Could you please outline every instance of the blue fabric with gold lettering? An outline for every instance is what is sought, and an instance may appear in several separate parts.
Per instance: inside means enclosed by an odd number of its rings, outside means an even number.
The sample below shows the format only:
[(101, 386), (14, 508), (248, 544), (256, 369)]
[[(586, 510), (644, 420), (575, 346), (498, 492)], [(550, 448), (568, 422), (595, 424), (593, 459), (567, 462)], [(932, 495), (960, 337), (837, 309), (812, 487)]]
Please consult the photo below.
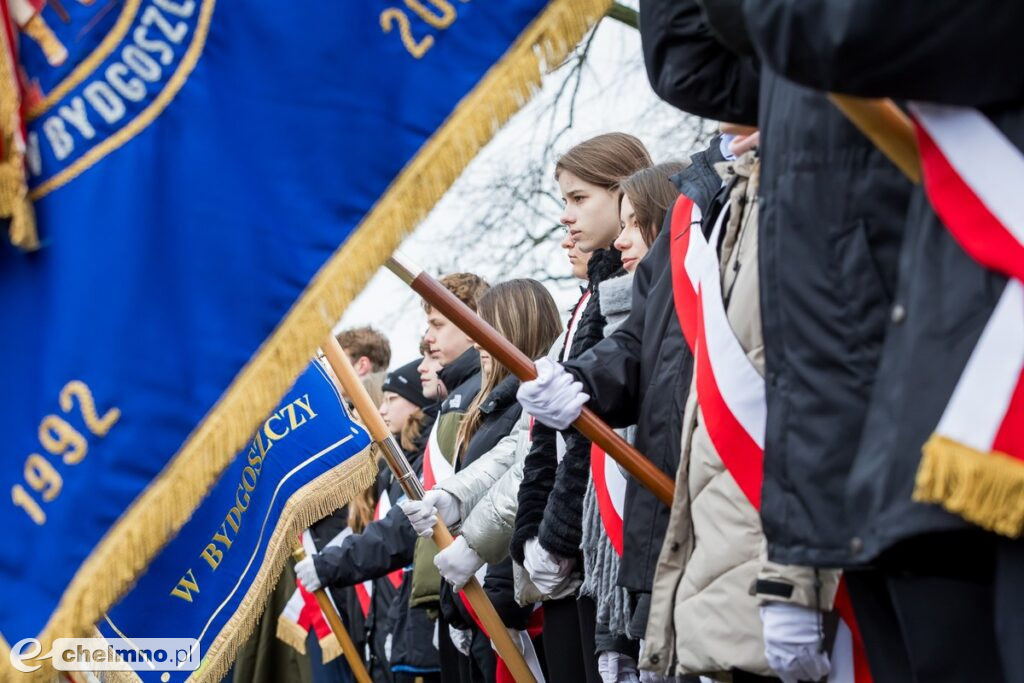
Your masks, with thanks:
[[(0, 241), (0, 431), (3, 441), (0, 518), (0, 634), (9, 644), (41, 633), (75, 574), (122, 513), (156, 479), (323, 266), (447, 117), (544, 8), (545, 0), (464, 1), (449, 3), (458, 15), (447, 29), (432, 26), (413, 10), (414, 4), (437, 16), (444, 0), (339, 2), (335, 0), (217, 2), (213, 0), (66, 0), (46, 5), (40, 15), (68, 56), (64, 62), (24, 35), (20, 53), (34, 98), (27, 103), (28, 160), (43, 248), (27, 255)], [(97, 419), (87, 426), (82, 400), (93, 402)], [(86, 445), (64, 453), (76, 433)], [(402, 43), (405, 21), (412, 40)]]
[[(367, 447), (371, 441), (365, 431), (350, 419), (333, 384), (316, 361), (299, 379), (254, 437), (251, 443), (224, 472), (217, 484), (172, 542), (155, 558), (132, 591), (118, 602), (98, 626), (104, 636), (130, 639), (167, 637), (199, 639), (201, 657), (206, 657), (212, 643), (253, 585), (262, 583), (268, 591), (274, 584), (267, 575), (256, 580), (263, 567), (263, 560), (289, 497)], [(298, 534), (274, 540), (284, 544), (286, 555), (298, 544)], [(160, 680), (161, 672), (139, 673), (143, 680)], [(190, 672), (172, 673), (170, 680), (184, 680)]]

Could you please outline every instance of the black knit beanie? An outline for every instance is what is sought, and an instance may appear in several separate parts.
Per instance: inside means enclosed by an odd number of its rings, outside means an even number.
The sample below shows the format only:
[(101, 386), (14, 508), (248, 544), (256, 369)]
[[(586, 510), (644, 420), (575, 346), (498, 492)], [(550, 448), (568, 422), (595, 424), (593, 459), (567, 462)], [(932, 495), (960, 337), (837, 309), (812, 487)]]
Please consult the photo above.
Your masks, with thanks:
[(418, 369), (421, 360), (415, 360), (398, 368), (387, 375), (382, 387), (382, 391), (394, 393), (409, 401), (418, 407), (424, 409), (433, 404), (434, 400), (426, 398), (423, 394)]

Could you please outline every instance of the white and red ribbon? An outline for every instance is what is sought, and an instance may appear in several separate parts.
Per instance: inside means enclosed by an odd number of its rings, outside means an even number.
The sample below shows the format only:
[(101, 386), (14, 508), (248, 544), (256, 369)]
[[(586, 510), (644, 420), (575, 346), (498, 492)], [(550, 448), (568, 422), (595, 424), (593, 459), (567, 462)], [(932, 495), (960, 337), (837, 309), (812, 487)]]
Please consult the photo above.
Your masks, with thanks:
[[(373, 580), (369, 579), (358, 584), (354, 588), (364, 618), (368, 616), (371, 604), (373, 591)], [(384, 518), (392, 507), (388, 490), (383, 490), (376, 504), (373, 517), (374, 522)], [(397, 591), (403, 581), (403, 569), (397, 569), (387, 574), (387, 578)]]
[[(279, 621), (288, 621), (292, 622), (303, 631), (307, 633), (311, 630), (316, 634), (318, 641), (322, 641), (333, 633), (314, 595), (306, 590), (296, 578), (296, 589), (287, 602), (282, 612), (279, 616)], [(302, 545), (308, 557), (314, 555), (317, 551), (310, 532), (307, 528), (300, 537)], [(339, 544), (352, 533), (351, 528), (346, 528), (329, 542), (324, 548)], [(337, 655), (330, 655), (325, 651), (322, 658), (325, 663), (334, 659)], [(333, 606), (334, 602), (329, 591), (325, 591)]]
[(591, 453), (591, 470), (601, 521), (612, 546), (621, 558), (623, 551), (623, 524), (626, 484), (626, 479), (614, 460), (596, 444), (592, 444)]
[(433, 423), (423, 458), (423, 472), (422, 481), (424, 490), (429, 491), (438, 483), (455, 474), (454, 466), (446, 458), (438, 442), (438, 433), (440, 418)]
[(1003, 453), (1024, 462), (1024, 155), (989, 119), (975, 109), (920, 103), (911, 105), (920, 148), (925, 189), (935, 211), (963, 249), (981, 265), (1011, 277), (963, 371), (937, 427), (936, 433), (981, 453)]

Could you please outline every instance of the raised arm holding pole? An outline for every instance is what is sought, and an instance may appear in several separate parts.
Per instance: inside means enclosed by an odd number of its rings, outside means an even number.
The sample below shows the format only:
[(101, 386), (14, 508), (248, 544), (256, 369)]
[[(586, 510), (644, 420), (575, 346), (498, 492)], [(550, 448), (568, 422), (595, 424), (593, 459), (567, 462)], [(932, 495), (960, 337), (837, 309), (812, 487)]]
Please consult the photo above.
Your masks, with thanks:
[[(523, 382), (537, 378), (534, 362), (508, 341), (431, 276), (397, 252), (386, 264), (389, 269), (404, 281), (426, 301), (476, 342)], [(624, 440), (592, 411), (585, 407), (573, 425), (589, 439), (600, 447), (665, 504), (671, 506), (675, 484), (665, 473)]]
[[(421, 500), (424, 490), (420, 481), (367, 393), (344, 351), (332, 334), (323, 348), (328, 362), (336, 374), (371, 436), (380, 448), (384, 458), (406, 495), (413, 500)], [(519, 650), (514, 643), (500, 617), (480, 584), (474, 577), (462, 588), (500, 656), (518, 683), (535, 683), (535, 679)], [(444, 549), (453, 543), (453, 536), (439, 516), (433, 530), (433, 540), (439, 549)]]

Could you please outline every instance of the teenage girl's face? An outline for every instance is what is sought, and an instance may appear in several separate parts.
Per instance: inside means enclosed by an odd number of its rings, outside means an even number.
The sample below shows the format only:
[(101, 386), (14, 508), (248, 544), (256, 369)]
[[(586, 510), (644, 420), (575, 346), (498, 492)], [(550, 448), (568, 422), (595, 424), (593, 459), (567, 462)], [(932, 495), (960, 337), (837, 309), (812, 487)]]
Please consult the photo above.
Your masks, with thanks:
[(393, 435), (397, 435), (401, 433), (410, 418), (417, 410), (417, 406), (408, 400), (396, 393), (385, 391), (383, 395), (383, 399), (379, 408), (379, 413)]
[(479, 345), (475, 345), (480, 357), (481, 371), (482, 376), (487, 377), (490, 373), (493, 366), (493, 359), (489, 353)]
[(611, 246), (619, 231), (618, 208), (618, 199), (617, 194), (609, 190), (582, 180), (570, 172), (562, 169), (558, 177), (558, 183), (565, 207), (561, 219), (580, 251), (587, 253)]
[(591, 254), (582, 252), (572, 238), (571, 234), (567, 229), (560, 246), (567, 251), (567, 257), (571, 268), (572, 274), (575, 278), (583, 280), (587, 279), (587, 268)]
[(633, 206), (627, 196), (622, 196), (620, 215), (621, 232), (614, 242), (614, 246), (621, 254), (623, 267), (628, 273), (633, 273), (640, 261), (646, 254), (649, 248), (642, 236), (639, 223), (637, 222)]
[(423, 359), (417, 369), (420, 379), (423, 394), (426, 398), (434, 400), (443, 400), (445, 393), (443, 386), (438, 377), (438, 373), (442, 367), (440, 361), (429, 353), (423, 355)]

